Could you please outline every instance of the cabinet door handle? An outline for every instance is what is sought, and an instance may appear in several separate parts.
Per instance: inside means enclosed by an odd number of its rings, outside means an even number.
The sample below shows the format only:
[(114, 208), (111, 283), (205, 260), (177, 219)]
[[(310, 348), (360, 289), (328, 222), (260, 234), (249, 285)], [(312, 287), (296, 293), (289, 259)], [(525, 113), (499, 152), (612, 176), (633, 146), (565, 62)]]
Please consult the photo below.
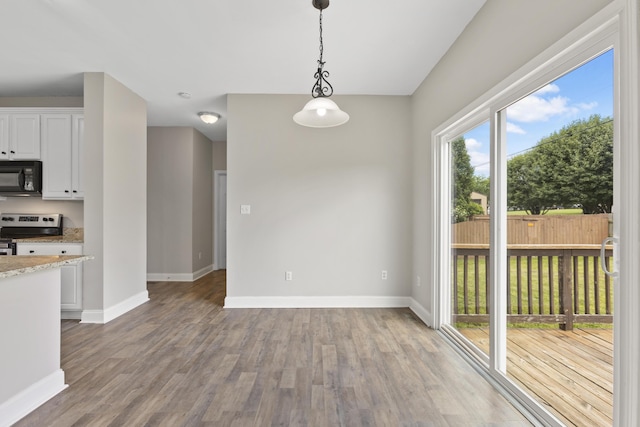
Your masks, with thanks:
[(35, 250), (29, 250), (29, 253), (33, 253), (31, 254), (35, 253)]
[(6, 151), (2, 151), (1, 154), (5, 155), (8, 153)]
[(15, 154), (15, 151), (11, 150), (10, 152), (11, 154)]
[(65, 193), (69, 193), (69, 190), (64, 190)]
[(71, 192), (76, 193), (77, 193), (77, 190), (74, 190)]
[(66, 250), (62, 250), (61, 252), (62, 254), (66, 254), (68, 252)]

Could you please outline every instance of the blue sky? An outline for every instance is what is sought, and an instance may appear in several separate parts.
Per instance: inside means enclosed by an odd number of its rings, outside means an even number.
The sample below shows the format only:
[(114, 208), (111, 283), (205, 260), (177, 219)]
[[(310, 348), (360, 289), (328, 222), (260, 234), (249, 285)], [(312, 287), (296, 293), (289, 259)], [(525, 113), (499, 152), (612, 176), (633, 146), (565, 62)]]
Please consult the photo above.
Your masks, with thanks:
[[(586, 119), (595, 113), (605, 117), (613, 117), (613, 51), (608, 51), (578, 68), (546, 85), (507, 108), (507, 154), (511, 155), (525, 151), (545, 137), (577, 120)], [(464, 134), (466, 144), (476, 175), (489, 176), (489, 123), (485, 123)]]

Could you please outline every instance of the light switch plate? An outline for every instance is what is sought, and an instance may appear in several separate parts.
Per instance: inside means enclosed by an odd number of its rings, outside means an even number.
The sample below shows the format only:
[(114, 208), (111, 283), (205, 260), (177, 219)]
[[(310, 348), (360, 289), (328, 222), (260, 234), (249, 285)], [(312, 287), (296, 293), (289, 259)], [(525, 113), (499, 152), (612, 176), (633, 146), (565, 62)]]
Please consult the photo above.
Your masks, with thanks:
[(251, 206), (249, 205), (241, 205), (241, 214), (245, 215), (249, 215), (251, 212)]

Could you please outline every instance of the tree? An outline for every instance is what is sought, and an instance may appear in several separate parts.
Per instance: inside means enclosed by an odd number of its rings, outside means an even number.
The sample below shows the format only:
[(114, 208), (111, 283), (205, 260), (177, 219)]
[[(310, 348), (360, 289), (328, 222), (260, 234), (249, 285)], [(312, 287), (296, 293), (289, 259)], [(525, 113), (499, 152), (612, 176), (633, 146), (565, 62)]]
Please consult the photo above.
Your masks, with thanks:
[(508, 204), (509, 206), (518, 210), (524, 210), (530, 215), (540, 215), (547, 212), (547, 208), (554, 204), (549, 202), (542, 190), (539, 178), (540, 172), (535, 162), (533, 152), (529, 152), (514, 157), (507, 162), (507, 182)]
[(509, 159), (507, 166), (508, 196), (508, 206), (515, 206), (525, 209), (531, 214), (544, 214), (551, 206), (562, 206), (581, 205), (584, 213), (599, 213), (610, 212), (613, 199), (613, 124), (611, 119), (595, 115), (586, 120), (577, 121), (539, 141), (531, 151)]
[(474, 175), (472, 181), (472, 191), (482, 194), (487, 196), (487, 202), (490, 202), (490, 179), (489, 177)]
[(452, 217), (453, 222), (460, 222), (468, 220), (471, 216), (484, 213), (482, 209), (478, 204), (471, 201), (470, 196), (473, 189), (474, 177), (474, 169), (470, 163), (470, 157), (467, 151), (464, 138), (460, 137), (451, 142), (451, 153), (453, 174), (453, 213)]

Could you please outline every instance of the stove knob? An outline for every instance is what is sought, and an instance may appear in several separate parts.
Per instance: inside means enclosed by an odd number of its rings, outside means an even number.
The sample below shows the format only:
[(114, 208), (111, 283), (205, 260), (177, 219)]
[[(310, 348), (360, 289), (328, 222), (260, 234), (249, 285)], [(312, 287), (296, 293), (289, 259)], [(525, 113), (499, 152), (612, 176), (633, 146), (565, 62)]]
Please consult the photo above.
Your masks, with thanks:
[(44, 220), (42, 221), (46, 222), (50, 220), (50, 219), (45, 217), (41, 219)]
[(54, 219), (50, 217), (49, 216), (48, 221), (53, 222), (54, 220)]

